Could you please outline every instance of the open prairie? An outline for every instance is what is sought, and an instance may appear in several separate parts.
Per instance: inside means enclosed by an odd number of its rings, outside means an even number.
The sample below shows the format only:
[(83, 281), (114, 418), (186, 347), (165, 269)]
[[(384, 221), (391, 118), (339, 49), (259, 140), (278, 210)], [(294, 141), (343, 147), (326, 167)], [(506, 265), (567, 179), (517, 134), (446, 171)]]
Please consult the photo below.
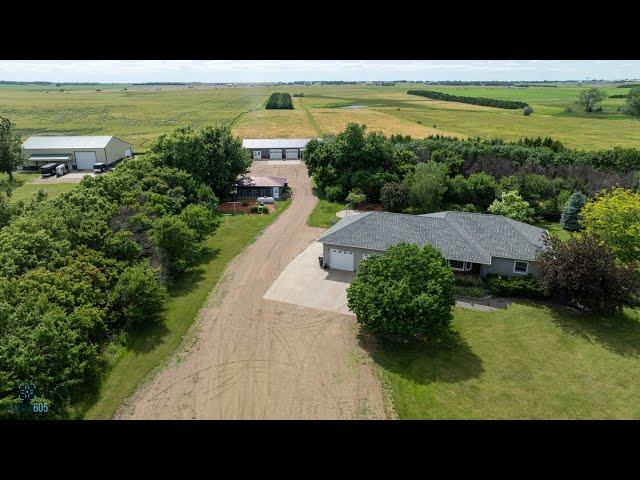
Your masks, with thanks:
[[(138, 151), (145, 151), (155, 138), (179, 126), (199, 127), (209, 124), (231, 124), (234, 132), (243, 137), (308, 137), (338, 132), (349, 122), (366, 123), (370, 129), (419, 137), (437, 133), (446, 135), (498, 137), (513, 140), (526, 136), (550, 136), (574, 148), (591, 149), (640, 145), (640, 121), (616, 111), (625, 99), (605, 99), (602, 113), (584, 114), (573, 105), (583, 87), (562, 85), (557, 87), (532, 86), (524, 88), (492, 87), (447, 87), (413, 84), (397, 84), (393, 86), (359, 85), (295, 85), (260, 87), (143, 87), (114, 85), (92, 85), (55, 88), (40, 86), (0, 86), (0, 114), (9, 117), (24, 136), (35, 134), (113, 134), (133, 143)], [(407, 90), (420, 88), (436, 90), (459, 95), (525, 101), (533, 107), (535, 113), (525, 117), (520, 110), (509, 110), (434, 100), (405, 94)], [(264, 110), (265, 101), (273, 91), (301, 92), (305, 97), (294, 97), (295, 110)], [(625, 89), (602, 87), (606, 94), (627, 93)], [(570, 105), (574, 112), (565, 112)]]

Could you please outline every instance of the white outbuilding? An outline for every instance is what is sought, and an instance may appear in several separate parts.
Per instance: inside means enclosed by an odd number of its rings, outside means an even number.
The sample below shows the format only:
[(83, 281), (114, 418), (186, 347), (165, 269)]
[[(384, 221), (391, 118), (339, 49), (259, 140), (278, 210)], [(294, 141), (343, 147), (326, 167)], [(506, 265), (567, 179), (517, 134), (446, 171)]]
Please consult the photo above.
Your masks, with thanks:
[(123, 141), (114, 136), (31, 136), (23, 143), (22, 148), (25, 159), (24, 167), (38, 167), (50, 163), (61, 163), (66, 165), (68, 169), (91, 170), (96, 163), (113, 164), (124, 158), (133, 156), (133, 145)]

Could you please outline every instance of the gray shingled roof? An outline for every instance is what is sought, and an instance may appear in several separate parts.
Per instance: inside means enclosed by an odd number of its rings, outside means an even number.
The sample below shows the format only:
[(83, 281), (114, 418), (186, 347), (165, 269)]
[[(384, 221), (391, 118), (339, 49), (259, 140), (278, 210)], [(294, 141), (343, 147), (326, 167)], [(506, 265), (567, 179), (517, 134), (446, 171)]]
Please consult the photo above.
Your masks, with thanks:
[(104, 148), (114, 136), (30, 136), (21, 146), (25, 149), (63, 149), (100, 148)]
[(243, 139), (243, 147), (249, 149), (271, 149), (294, 148), (305, 148), (306, 144), (312, 139), (310, 138), (289, 139), (285, 138), (272, 138), (268, 139)]
[(244, 176), (237, 179), (236, 185), (240, 187), (284, 187), (287, 182), (287, 178), (283, 177), (271, 176), (257, 177), (259, 176)]
[(499, 257), (531, 261), (542, 246), (542, 238), (546, 230), (496, 215), (461, 212), (441, 212), (419, 216), (381, 212), (369, 212), (345, 217), (321, 235), (318, 241), (327, 244), (384, 251), (390, 246), (402, 242), (413, 243), (423, 246), (428, 243), (438, 250), (447, 259), (466, 261), (483, 264), (491, 264), (491, 257)]

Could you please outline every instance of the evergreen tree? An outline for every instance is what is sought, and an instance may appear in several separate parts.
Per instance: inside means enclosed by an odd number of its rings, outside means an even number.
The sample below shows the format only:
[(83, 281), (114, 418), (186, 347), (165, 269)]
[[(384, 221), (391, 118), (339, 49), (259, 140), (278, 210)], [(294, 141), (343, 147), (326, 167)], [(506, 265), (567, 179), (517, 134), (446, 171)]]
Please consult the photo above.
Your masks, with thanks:
[(583, 194), (579, 192), (574, 192), (569, 198), (566, 204), (560, 220), (562, 226), (565, 230), (576, 231), (580, 229), (579, 221), (581, 217), (580, 213), (588, 198)]

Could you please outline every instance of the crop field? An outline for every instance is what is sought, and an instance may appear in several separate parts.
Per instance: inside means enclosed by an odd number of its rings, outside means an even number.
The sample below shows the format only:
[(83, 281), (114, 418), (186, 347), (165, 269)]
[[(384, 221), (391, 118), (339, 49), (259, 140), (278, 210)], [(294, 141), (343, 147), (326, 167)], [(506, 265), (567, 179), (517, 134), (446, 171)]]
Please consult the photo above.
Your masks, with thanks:
[[(419, 138), (432, 134), (497, 137), (513, 140), (526, 136), (549, 136), (577, 149), (594, 149), (640, 145), (640, 121), (616, 111), (626, 100), (607, 98), (602, 104), (603, 112), (588, 114), (579, 111), (574, 105), (582, 86), (573, 86), (512, 88), (504, 87), (444, 87), (414, 84), (397, 84), (393, 86), (357, 85), (336, 86), (332, 85), (253, 87), (177, 87), (137, 88), (130, 85), (125, 93), (120, 85), (64, 87), (64, 92), (50, 86), (0, 86), (0, 115), (9, 117), (24, 136), (35, 134), (113, 134), (133, 143), (138, 151), (145, 151), (155, 138), (180, 126), (199, 127), (210, 124), (231, 124), (235, 134), (244, 137), (311, 137), (340, 131), (350, 122), (366, 123), (371, 130), (378, 130), (388, 134), (398, 133)], [(422, 88), (458, 95), (483, 97), (528, 102), (535, 112), (525, 117), (520, 110), (509, 110), (429, 99), (406, 94), (407, 90)], [(274, 90), (305, 94), (294, 98), (294, 110), (264, 110), (265, 102)], [(606, 94), (627, 93), (613, 87), (602, 87)], [(565, 111), (571, 105), (573, 112)]]

